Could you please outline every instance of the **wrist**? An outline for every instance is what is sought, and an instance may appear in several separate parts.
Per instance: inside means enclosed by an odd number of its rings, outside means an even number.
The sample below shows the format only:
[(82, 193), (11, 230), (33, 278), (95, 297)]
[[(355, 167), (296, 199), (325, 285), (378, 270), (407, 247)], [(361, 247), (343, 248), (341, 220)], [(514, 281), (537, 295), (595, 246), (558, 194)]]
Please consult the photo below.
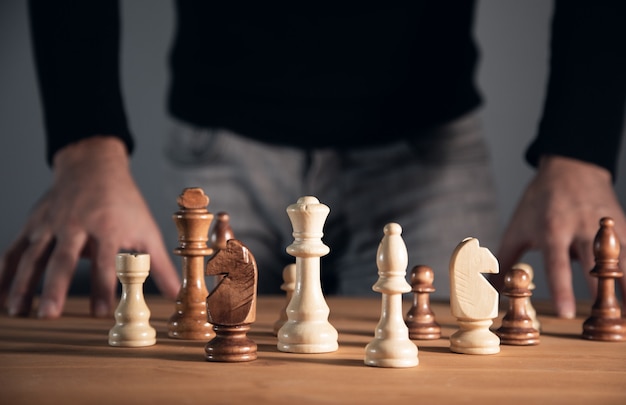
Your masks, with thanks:
[(547, 173), (564, 176), (593, 176), (598, 179), (602, 179), (611, 183), (612, 177), (610, 171), (603, 167), (592, 163), (568, 157), (556, 155), (544, 155), (539, 158), (538, 171), (541, 173)]
[(53, 168), (55, 172), (63, 172), (67, 170), (73, 170), (79, 167), (91, 166), (105, 163), (126, 166), (128, 166), (129, 159), (127, 149), (124, 143), (118, 137), (112, 136), (99, 135), (91, 137), (69, 144), (58, 151), (53, 158)]

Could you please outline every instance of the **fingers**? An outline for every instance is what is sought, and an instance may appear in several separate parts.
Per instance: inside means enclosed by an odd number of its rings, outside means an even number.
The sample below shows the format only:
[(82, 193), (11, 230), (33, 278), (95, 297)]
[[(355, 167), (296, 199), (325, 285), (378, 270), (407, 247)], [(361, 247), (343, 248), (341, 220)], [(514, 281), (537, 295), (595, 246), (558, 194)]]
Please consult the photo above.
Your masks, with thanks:
[(92, 265), (91, 280), (91, 312), (93, 316), (100, 317), (105, 317), (111, 314), (115, 303), (117, 282), (117, 278), (115, 268), (115, 258), (118, 252), (117, 244), (102, 241), (97, 245)]
[(512, 232), (510, 227), (508, 228), (504, 235), (496, 256), (499, 262), (500, 268), (499, 274), (493, 276), (491, 279), (498, 291), (502, 291), (504, 284), (504, 279), (506, 272), (514, 266), (520, 259), (526, 250), (527, 251), (530, 247), (524, 241), (519, 233)]
[(41, 318), (58, 318), (62, 313), (70, 283), (76, 268), (80, 253), (85, 243), (86, 237), (85, 233), (77, 233), (65, 238), (58, 238), (56, 246), (49, 258), (45, 273), (40, 302), (37, 315)]
[(32, 305), (32, 301), (36, 288), (44, 269), (49, 256), (54, 244), (52, 236), (46, 233), (33, 238), (23, 251), (21, 255), (13, 278), (8, 297), (8, 312), (10, 316), (25, 316), (29, 314)]
[(150, 273), (163, 296), (170, 299), (175, 299), (179, 291), (181, 284), (178, 273), (167, 251), (161, 238), (154, 238), (147, 249), (151, 256), (151, 268)]
[[(580, 264), (584, 276), (587, 282), (591, 296), (595, 299), (595, 295), (597, 294), (597, 278), (590, 275), (590, 271), (595, 267), (595, 257), (593, 247), (593, 239), (589, 238), (585, 238), (585, 239), (577, 242), (573, 247), (572, 256), (576, 258)], [(591, 232), (588, 235), (593, 236)]]
[(28, 242), (26, 238), (20, 237), (8, 249), (0, 260), (0, 307), (3, 308), (7, 305), (7, 297), (13, 280), (17, 271), (20, 259), (24, 251), (28, 246)]
[(573, 318), (576, 314), (576, 304), (572, 281), (572, 272), (568, 244), (560, 245), (552, 244), (554, 245), (546, 245), (542, 251), (543, 255), (547, 278), (557, 316), (565, 318)]

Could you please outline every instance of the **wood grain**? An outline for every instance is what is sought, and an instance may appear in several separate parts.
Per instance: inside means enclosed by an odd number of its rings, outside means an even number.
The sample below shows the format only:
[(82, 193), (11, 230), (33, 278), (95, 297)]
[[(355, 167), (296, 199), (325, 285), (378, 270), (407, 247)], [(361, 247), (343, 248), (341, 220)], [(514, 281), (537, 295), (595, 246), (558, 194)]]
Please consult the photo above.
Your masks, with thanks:
[[(167, 338), (167, 319), (173, 303), (160, 297), (145, 296), (152, 313), (152, 324), (157, 330), (157, 345), (140, 348), (114, 348), (107, 345), (107, 334), (115, 319), (99, 319), (88, 317), (88, 298), (70, 298), (63, 318), (48, 321), (0, 316), (0, 382), (2, 403), (19, 404), (51, 404), (148, 403), (152, 404), (199, 403), (311, 404), (316, 403), (389, 403), (393, 401), (434, 403), (529, 404), (623, 404), (626, 397), (626, 343), (589, 341), (581, 338), (582, 324), (590, 312), (591, 303), (581, 303), (578, 318), (569, 320), (555, 318), (550, 307), (539, 302), (536, 306), (542, 325), (541, 343), (536, 346), (503, 346), (500, 353), (489, 356), (462, 355), (450, 352), (448, 338), (457, 326), (447, 303), (433, 302), (432, 307), (442, 328), (442, 339), (416, 342), (420, 355), (420, 366), (403, 369), (385, 369), (368, 367), (363, 364), (364, 348), (371, 339), (380, 316), (380, 299), (358, 299), (327, 297), (330, 313), (329, 318), (339, 331), (339, 350), (324, 354), (297, 354), (278, 352), (272, 326), (284, 304), (284, 297), (258, 297), (257, 318), (248, 334), (258, 343), (258, 360), (245, 363), (212, 363), (205, 360), (204, 346), (206, 342)], [(408, 296), (403, 303), (405, 311), (410, 308)], [(494, 328), (500, 325), (500, 318), (494, 321)]]

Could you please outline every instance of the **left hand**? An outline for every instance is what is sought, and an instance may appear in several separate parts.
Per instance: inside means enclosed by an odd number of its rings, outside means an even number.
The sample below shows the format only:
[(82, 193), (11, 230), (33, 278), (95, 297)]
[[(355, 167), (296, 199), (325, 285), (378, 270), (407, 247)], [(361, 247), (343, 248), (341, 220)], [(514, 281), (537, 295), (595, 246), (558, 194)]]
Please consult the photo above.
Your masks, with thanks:
[[(497, 256), (500, 263), (500, 275), (494, 280), (497, 286), (501, 288), (504, 274), (529, 250), (539, 250), (543, 256), (544, 266), (553, 302), (558, 316), (568, 318), (573, 318), (577, 312), (572, 280), (572, 260), (579, 260), (592, 293), (595, 298), (597, 280), (588, 274), (595, 264), (593, 249), (594, 238), (599, 228), (599, 220), (603, 217), (611, 217), (615, 222), (615, 229), (621, 245), (620, 268), (623, 272), (626, 267), (626, 217), (615, 193), (610, 172), (596, 165), (569, 158), (556, 156), (543, 156), (540, 162), (537, 173), (526, 189), (505, 231)], [(622, 292), (626, 292), (626, 278), (622, 277), (619, 282)], [(622, 295), (626, 305), (626, 294)]]

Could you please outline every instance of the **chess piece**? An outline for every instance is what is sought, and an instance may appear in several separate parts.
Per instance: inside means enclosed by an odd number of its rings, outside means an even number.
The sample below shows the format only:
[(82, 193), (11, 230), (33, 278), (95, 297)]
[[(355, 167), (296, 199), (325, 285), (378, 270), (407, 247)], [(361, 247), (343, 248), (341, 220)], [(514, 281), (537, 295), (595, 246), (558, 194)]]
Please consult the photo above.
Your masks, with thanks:
[(479, 246), (479, 241), (475, 238), (465, 238), (455, 249), (452, 255), (449, 268), (451, 288), (450, 302), (452, 315), (457, 318), (459, 329), (450, 338), (450, 348), (452, 352), (468, 354), (494, 354), (500, 352), (500, 339), (489, 329), (498, 314), (498, 294), (496, 290), (481, 273), (490, 273), (497, 274), (499, 270), (499, 265), (497, 260), (487, 248)]
[(533, 268), (529, 264), (520, 262), (515, 264), (512, 268), (518, 268), (523, 270), (527, 272), (530, 278), (530, 282), (528, 288), (531, 293), (528, 297), (525, 298), (526, 311), (529, 317), (531, 318), (533, 327), (535, 329), (539, 332), (541, 331), (541, 325), (538, 319), (536, 311), (533, 305), (531, 299), (533, 291), (536, 287), (533, 281), (534, 279), (534, 272)]
[(501, 344), (516, 345), (520, 346), (529, 345), (535, 345), (539, 344), (539, 332), (533, 326), (532, 320), (526, 310), (526, 301), (532, 294), (529, 288), (530, 280), (530, 276), (528, 272), (520, 268), (513, 267), (505, 276), (503, 294), (509, 298), (508, 310), (503, 318), (501, 327), (497, 329), (496, 334), (500, 337)]
[[(212, 227), (209, 233), (209, 244), (213, 250), (213, 255), (220, 250), (226, 248), (227, 241), (236, 238), (230, 224), (230, 217), (228, 213), (221, 211), (216, 214)], [(207, 289), (213, 289), (220, 280), (218, 276), (205, 281)]]
[(235, 239), (234, 233), (231, 227), (230, 222), (230, 217), (228, 213), (222, 211), (216, 214), (214, 223), (211, 231), (209, 237), (210, 246), (212, 247), (215, 252), (226, 247), (226, 242), (230, 239)]
[(205, 301), (208, 293), (204, 277), (204, 257), (213, 255), (213, 249), (207, 246), (209, 228), (213, 219), (213, 214), (206, 210), (209, 200), (201, 188), (185, 188), (177, 201), (180, 209), (173, 216), (178, 232), (179, 245), (173, 252), (182, 257), (182, 285), (176, 300), (176, 311), (170, 318), (168, 324), (168, 336), (174, 338), (196, 340), (206, 340), (214, 335), (211, 324), (207, 320), (206, 305)]
[(302, 353), (323, 353), (336, 351), (338, 347), (338, 334), (335, 328), (328, 322), (329, 308), (326, 302), (321, 288), (320, 257), (329, 253), (329, 247), (322, 243), (323, 227), (330, 210), (326, 205), (320, 203), (318, 199), (312, 196), (306, 196), (298, 199), (296, 203), (289, 206), (287, 212), (293, 227), (294, 241), (285, 251), (296, 258), (296, 286), (291, 300), (286, 310), (288, 319), (278, 332), (278, 350), (285, 352)]
[(411, 287), (406, 280), (406, 268), (408, 264), (408, 255), (406, 246), (401, 236), (402, 228), (398, 223), (389, 223), (384, 228), (384, 235), (378, 247), (376, 262), (378, 269), (379, 280), (372, 286), (373, 290), (382, 294), (382, 304), (381, 317), (375, 331), (375, 338), (365, 347), (365, 364), (369, 366), (401, 368), (417, 366), (419, 362), (417, 346), (409, 338), (409, 331), (402, 315), (402, 294), (411, 291)]
[(414, 266), (411, 272), (411, 290), (413, 293), (413, 300), (412, 305), (405, 317), (405, 322), (409, 330), (409, 335), (410, 339), (419, 340), (430, 340), (439, 339), (441, 335), (441, 327), (435, 320), (435, 316), (430, 306), (430, 294), (436, 290), (433, 285), (434, 277), (434, 273), (431, 267), (423, 265)]
[(600, 228), (597, 233), (594, 241), (593, 248), (596, 263), (590, 274), (598, 279), (596, 299), (592, 307), (590, 316), (583, 322), (583, 339), (602, 341), (626, 341), (626, 320), (621, 318), (621, 311), (615, 294), (615, 281), (624, 276), (619, 267), (620, 243), (614, 229), (614, 220), (608, 217), (600, 219)]
[(296, 266), (294, 262), (285, 266), (282, 273), (283, 279), (283, 283), (280, 288), (286, 293), (285, 299), (285, 304), (280, 313), (279, 318), (274, 324), (273, 331), (275, 336), (277, 335), (279, 330), (284, 324), (287, 320), (287, 307), (290, 302), (293, 295), (293, 291), (295, 290), (296, 274)]
[(206, 275), (221, 275), (220, 281), (207, 297), (206, 302), (208, 320), (213, 326), (216, 336), (205, 345), (206, 358), (208, 361), (235, 362), (251, 361), (257, 359), (257, 344), (246, 336), (250, 326), (256, 319), (256, 308), (258, 275), (256, 263), (253, 254), (239, 240), (229, 239), (224, 249), (219, 249), (208, 262), (206, 268)]
[(156, 344), (156, 331), (150, 324), (150, 311), (144, 299), (143, 290), (143, 284), (148, 276), (150, 267), (150, 256), (146, 254), (139, 254), (124, 253), (116, 255), (116, 274), (122, 285), (122, 291), (120, 301), (115, 312), (116, 323), (109, 332), (108, 344), (112, 346), (136, 347), (149, 346)]

